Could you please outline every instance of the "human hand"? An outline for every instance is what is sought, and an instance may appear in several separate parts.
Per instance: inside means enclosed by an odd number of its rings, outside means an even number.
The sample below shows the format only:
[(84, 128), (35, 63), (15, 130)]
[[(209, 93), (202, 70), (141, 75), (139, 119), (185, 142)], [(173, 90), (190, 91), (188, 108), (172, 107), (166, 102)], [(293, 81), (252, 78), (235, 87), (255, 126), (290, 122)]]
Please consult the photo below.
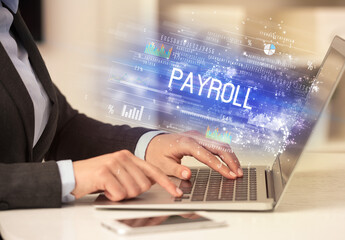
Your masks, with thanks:
[(77, 199), (87, 194), (99, 191), (104, 191), (106, 197), (113, 201), (119, 201), (125, 199), (133, 198), (148, 190), (156, 182), (168, 191), (173, 196), (177, 197), (182, 195), (182, 191), (158, 168), (138, 158), (128, 151), (126, 150), (115, 152), (84, 160), (73, 162), (74, 173), (76, 182), (75, 189), (71, 192)]
[[(165, 173), (169, 175), (175, 176), (181, 179), (189, 179), (191, 176), (191, 172), (189, 168), (181, 165), (181, 160), (183, 156), (192, 156), (218, 172), (226, 178), (235, 179), (243, 176), (243, 172), (240, 166), (238, 159), (228, 144), (219, 142), (206, 138), (200, 133), (196, 131), (191, 131), (180, 134), (164, 134), (154, 137), (149, 144), (147, 148), (145, 157), (146, 161), (158, 167)], [(216, 157), (217, 155), (221, 160)]]

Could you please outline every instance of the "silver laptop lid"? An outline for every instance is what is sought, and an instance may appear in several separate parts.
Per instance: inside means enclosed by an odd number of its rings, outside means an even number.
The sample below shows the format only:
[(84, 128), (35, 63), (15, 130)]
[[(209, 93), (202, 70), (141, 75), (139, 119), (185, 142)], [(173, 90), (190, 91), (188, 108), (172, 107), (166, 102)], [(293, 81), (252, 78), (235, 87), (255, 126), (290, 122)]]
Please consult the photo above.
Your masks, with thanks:
[(311, 90), (306, 99), (305, 105), (299, 116), (299, 118), (295, 125), (291, 130), (290, 140), (291, 144), (288, 145), (283, 153), (278, 156), (273, 166), (273, 175), (275, 187), (275, 196), (277, 201), (279, 199), (291, 176), (297, 162), (305, 146), (318, 119), (328, 103), (340, 80), (345, 80), (345, 40), (337, 36), (333, 40), (320, 68)]

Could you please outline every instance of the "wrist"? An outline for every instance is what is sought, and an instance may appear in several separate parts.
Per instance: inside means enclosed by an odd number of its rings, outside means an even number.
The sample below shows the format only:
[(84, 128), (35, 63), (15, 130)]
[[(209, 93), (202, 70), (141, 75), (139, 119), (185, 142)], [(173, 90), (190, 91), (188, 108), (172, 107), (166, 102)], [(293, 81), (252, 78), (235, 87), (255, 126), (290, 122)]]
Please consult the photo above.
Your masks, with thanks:
[(136, 156), (141, 159), (146, 160), (146, 155), (148, 147), (148, 145), (152, 142), (150, 141), (158, 135), (164, 134), (167, 132), (161, 131), (151, 131), (142, 135), (138, 141), (136, 147), (134, 154)]
[(62, 192), (61, 193), (61, 200), (63, 203), (70, 202), (75, 200), (75, 198), (71, 193), (75, 188), (75, 181), (74, 170), (73, 165), (71, 160), (62, 160), (57, 162), (58, 167), (60, 175)]

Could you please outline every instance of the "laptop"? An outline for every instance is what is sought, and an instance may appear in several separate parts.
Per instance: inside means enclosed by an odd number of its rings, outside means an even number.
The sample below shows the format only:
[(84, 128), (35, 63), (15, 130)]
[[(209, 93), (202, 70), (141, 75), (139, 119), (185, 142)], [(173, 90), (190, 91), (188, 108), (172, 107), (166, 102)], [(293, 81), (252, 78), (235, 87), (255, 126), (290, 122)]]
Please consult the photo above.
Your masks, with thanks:
[(315, 125), (325, 107), (329, 101), (339, 81), (345, 77), (345, 40), (337, 36), (333, 40), (329, 49), (322, 63), (316, 78), (318, 83), (322, 83), (316, 90), (308, 93), (304, 107), (298, 117), (303, 120), (303, 129), (299, 126), (294, 126), (291, 130), (291, 138), (293, 143), (286, 146), (285, 150), (280, 154), (276, 156), (272, 166), (251, 166), (244, 169), (244, 176), (235, 180), (226, 179), (217, 172), (207, 167), (192, 168), (192, 178), (188, 181), (172, 178), (175, 183), (185, 193), (182, 197), (174, 198), (156, 183), (150, 190), (133, 199), (119, 202), (108, 201), (104, 195), (100, 195), (94, 203), (95, 208), (100, 209), (146, 209), (169, 210), (217, 210), (266, 211), (273, 210), (278, 206), (287, 187), (291, 179), (297, 163), (303, 151)]

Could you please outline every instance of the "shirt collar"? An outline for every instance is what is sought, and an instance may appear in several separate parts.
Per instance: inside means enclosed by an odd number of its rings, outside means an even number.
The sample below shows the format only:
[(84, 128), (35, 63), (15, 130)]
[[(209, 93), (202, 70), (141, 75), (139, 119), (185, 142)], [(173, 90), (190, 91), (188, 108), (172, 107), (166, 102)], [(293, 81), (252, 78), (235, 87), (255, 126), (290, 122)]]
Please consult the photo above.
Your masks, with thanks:
[(9, 8), (15, 13), (17, 12), (19, 3), (19, 0), (0, 0), (1, 1)]

